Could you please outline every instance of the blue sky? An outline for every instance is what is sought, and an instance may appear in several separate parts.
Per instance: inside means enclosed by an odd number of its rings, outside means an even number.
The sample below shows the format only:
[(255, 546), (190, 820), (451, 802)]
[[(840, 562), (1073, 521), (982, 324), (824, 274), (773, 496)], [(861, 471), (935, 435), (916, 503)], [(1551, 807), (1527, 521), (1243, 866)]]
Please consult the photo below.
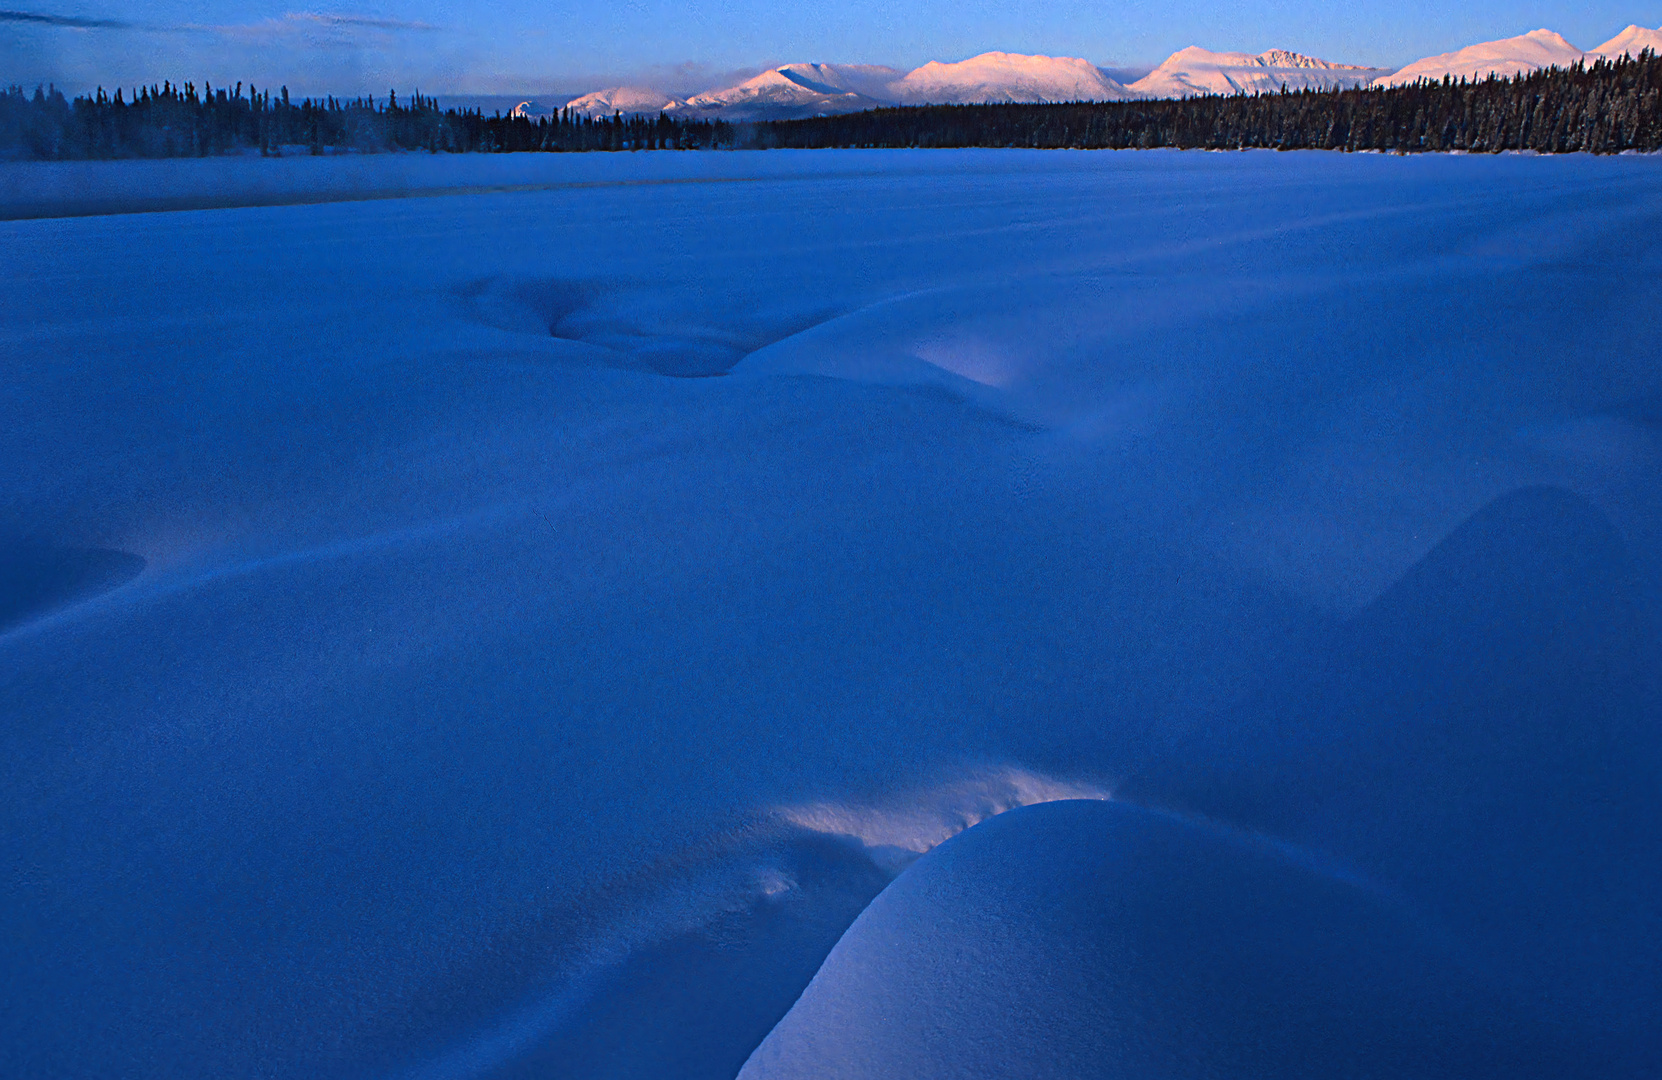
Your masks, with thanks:
[(288, 84), (295, 93), (385, 93), (389, 87), (459, 93), (579, 92), (619, 82), (644, 82), (672, 90), (694, 90), (788, 61), (869, 62), (911, 67), (931, 59), (954, 60), (992, 49), (1080, 56), (1106, 67), (1147, 67), (1187, 44), (1251, 51), (1282, 47), (1335, 60), (1391, 67), (1478, 41), (1549, 27), (1588, 49), (1632, 23), (1662, 25), (1662, 0), (1436, 3), (1421, 0), (1358, 0), (1342, 4), (1265, 0), (1224, 5), (1181, 0), (1090, 3), (1080, 0), (628, 0), (605, 3), (531, 0), (487, 4), (450, 0), (305, 6), (304, 1), (0, 0), (0, 82), (55, 81), (71, 90), (174, 79)]

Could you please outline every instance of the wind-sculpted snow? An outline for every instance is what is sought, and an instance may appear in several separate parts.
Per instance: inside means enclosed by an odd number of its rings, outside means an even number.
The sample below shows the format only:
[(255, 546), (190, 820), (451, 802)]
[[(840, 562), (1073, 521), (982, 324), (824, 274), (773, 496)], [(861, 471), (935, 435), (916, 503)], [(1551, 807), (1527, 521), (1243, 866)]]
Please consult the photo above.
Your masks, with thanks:
[(145, 560), (130, 553), (105, 549), (63, 548), (31, 539), (0, 541), (0, 632), (24, 621), (39, 618), (58, 608), (118, 587), (142, 572)]
[(952, 840), (908, 869), (859, 916), (797, 1003), (749, 1059), (740, 1078), (1008, 1077), (1065, 1080), (1185, 1080), (1219, 1076), (1480, 1077), (1602, 1076), (1600, 1057), (1562, 1047), (1469, 979), (1435, 932), (1419, 925), (1412, 911), (1364, 887), (1315, 872), (1269, 844), (1111, 802), (1060, 802), (1009, 812)]
[(1662, 685), (1652, 633), (1634, 606), (1635, 573), (1621, 538), (1597, 509), (1560, 488), (1521, 489), (1497, 500), (1464, 523), (1312, 657), (1308, 676), (1268, 678), (1226, 732), (1210, 732), (1127, 785), (1127, 797), (1195, 810), (1285, 836), (1345, 860), (1410, 898), (1455, 934), (1470, 966), (1556, 1019), (1570, 1016), (1643, 1073), (1662, 1065), (1661, 871), (1655, 856), (1662, 847), (1662, 729)]
[[(1655, 1075), (1659, 1020), (1656, 676), (1662, 571), (1659, 189), (1651, 159), (857, 151), (106, 164), (134, 171), (3, 169), (0, 188), (43, 213), (156, 208), (159, 196), (296, 203), (0, 223), (0, 700), (0, 1074), (14, 1076), (732, 1077), (745, 1065), (806, 1075), (822, 1050), (889, 1075), (1025, 1076), (1119, 1062), (1172, 1075)], [(45, 176), (76, 178), (59, 202)]]
[[(580, 953), (566, 956), (545, 928), (523, 930), (512, 943), (516, 952), (545, 952), (548, 965), (562, 968), (561, 979), (529, 983), (524, 1000), (506, 1015), (412, 1072), (420, 1077), (492, 1072), (504, 1068), (529, 1073), (664, 1075), (732, 1077), (754, 1046), (793, 1003), (839, 935), (894, 875), (920, 855), (979, 821), (1016, 807), (1072, 798), (1105, 798), (1090, 787), (1007, 768), (978, 771), (880, 800), (783, 807), (748, 817), (666, 858), (630, 880), (602, 885), (607, 904), (591, 897)], [(456, 996), (477, 992), (459, 981), (445, 989)], [(562, 923), (576, 915), (563, 912), (544, 923)]]

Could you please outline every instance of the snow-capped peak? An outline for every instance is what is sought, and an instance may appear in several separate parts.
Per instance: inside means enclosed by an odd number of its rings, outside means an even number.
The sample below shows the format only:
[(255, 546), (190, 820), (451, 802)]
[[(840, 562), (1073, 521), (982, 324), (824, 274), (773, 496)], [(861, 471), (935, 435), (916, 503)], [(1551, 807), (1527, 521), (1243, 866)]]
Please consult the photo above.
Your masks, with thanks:
[(1384, 86), (1408, 85), (1420, 81), (1441, 81), (1445, 76), (1455, 79), (1483, 80), (1492, 75), (1505, 78), (1554, 66), (1566, 67), (1584, 59), (1585, 54), (1557, 33), (1545, 28), (1515, 37), (1477, 44), (1452, 52), (1425, 58), (1376, 81), (1375, 85)]
[(1544, 29), (1427, 58), (1396, 71), (1335, 62), (1276, 47), (1260, 53), (1216, 52), (1195, 45), (1178, 51), (1144, 78), (1126, 87), (1083, 58), (989, 52), (956, 62), (931, 62), (907, 73), (876, 65), (791, 63), (766, 71), (735, 86), (707, 91), (683, 100), (641, 87), (615, 87), (578, 97), (567, 107), (584, 115), (668, 112), (743, 120), (766, 120), (851, 112), (887, 105), (1095, 101), (1350, 88), (1365, 85), (1392, 86), (1448, 77), (1480, 80), (1492, 74), (1505, 77), (1553, 66), (1564, 67), (1589, 58), (1637, 55), (1646, 48), (1662, 53), (1662, 31), (1635, 25), (1586, 54), (1553, 31)]
[(822, 64), (794, 64), (764, 72), (733, 87), (700, 93), (687, 99), (687, 108), (703, 115), (717, 115), (742, 120), (782, 118), (857, 111), (878, 106), (886, 102), (844, 87), (860, 79), (846, 69)]
[(898, 100), (910, 103), (957, 104), (999, 102), (1050, 102), (1119, 100), (1136, 96), (1084, 59), (989, 52), (955, 63), (930, 62), (907, 74), (890, 88)]
[(812, 89), (789, 77), (780, 69), (771, 69), (751, 78), (735, 86), (696, 94), (686, 100), (693, 108), (715, 108), (761, 98), (792, 100), (808, 95), (823, 95), (826, 91)]
[(1624, 56), (1637, 56), (1646, 49), (1662, 56), (1662, 29), (1651, 29), (1631, 24), (1620, 34), (1589, 52), (1588, 56), (1614, 59)]
[(893, 68), (877, 65), (806, 63), (792, 63), (775, 69), (778, 73), (808, 89), (827, 94), (844, 93), (856, 93), (877, 99), (887, 99), (889, 85), (902, 77), (904, 72)]
[(1364, 84), (1383, 74), (1385, 70), (1331, 62), (1282, 49), (1272, 49), (1256, 55), (1240, 52), (1215, 52), (1194, 45), (1176, 52), (1150, 74), (1131, 85), (1130, 90), (1150, 98), (1171, 98), (1210, 94), (1228, 95), (1289, 90), (1346, 88)]
[(1271, 49), (1254, 57), (1261, 66), (1269, 68), (1327, 70), (1334, 71), (1352, 70), (1356, 71), (1371, 70), (1361, 66), (1331, 62), (1284, 49)]
[(673, 112), (685, 107), (683, 102), (659, 91), (641, 87), (619, 86), (596, 91), (572, 100), (565, 107), (575, 114), (593, 117), (610, 116), (615, 113), (632, 114), (656, 114), (660, 112)]

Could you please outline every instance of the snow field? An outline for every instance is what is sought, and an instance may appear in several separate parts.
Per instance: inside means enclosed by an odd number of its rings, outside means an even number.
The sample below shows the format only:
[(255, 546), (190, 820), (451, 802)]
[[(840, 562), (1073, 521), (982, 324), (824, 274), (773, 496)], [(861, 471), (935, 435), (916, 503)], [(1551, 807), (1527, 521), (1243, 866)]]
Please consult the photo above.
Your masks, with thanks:
[[(1274, 935), (1314, 903), (1341, 945), (1431, 994), (1391, 996), (1379, 1015), (1434, 1019), (1512, 1055), (1613, 1048), (1599, 1075), (1645, 1075), (1655, 1062), (1655, 830), (1649, 790), (1661, 553), (1656, 164), (1646, 159), (1428, 158), (1304, 154), (776, 153), (450, 159), (420, 186), (535, 190), (0, 223), (0, 542), (27, 571), (0, 577), (0, 903), (9, 914), (0, 1070), (10, 1074), (530, 1076), (575, 1061), (580, 1074), (716, 1076), (807, 1067), (802, 1030), (892, 1063), (893, 1032), (869, 1016), (807, 1022), (808, 1010), (866, 992), (832, 948), (908, 974), (922, 1008), (965, 985), (954, 940), (1020, 985), (1047, 986), (1031, 955), (1071, 957), (1070, 978), (1095, 978), (1069, 942), (1111, 932), (1195, 987), (1178, 935), (1091, 923), (1092, 904), (1191, 898), (1185, 931), (1226, 951), (1235, 925)], [(219, 192), (209, 173), (346, 185), (380, 161), (165, 163), (94, 174), (98, 192)], [(989, 940), (954, 897), (1012, 881), (1072, 898), (1050, 924), (1017, 897)], [(1099, 1009), (1195, 1000), (1149, 975), (1128, 998), (1049, 991), (1055, 1024), (1079, 1032)], [(1080, 1044), (988, 1035), (971, 1042), (990, 1076)], [(1206, 901), (1242, 874), (1267, 884), (1256, 907)], [(1188, 823), (1200, 816), (1277, 841), (1268, 853)], [(1102, 792), (1152, 810), (1093, 803), (989, 812)], [(1325, 960), (1310, 978), (1374, 1001)], [(1235, 1011), (1204, 1036), (1227, 1062)], [(1108, 859), (1153, 846), (1174, 861)], [(965, 1034), (942, 1005), (943, 1045)], [(1343, 1029), (1337, 1005), (1310, 1031)]]

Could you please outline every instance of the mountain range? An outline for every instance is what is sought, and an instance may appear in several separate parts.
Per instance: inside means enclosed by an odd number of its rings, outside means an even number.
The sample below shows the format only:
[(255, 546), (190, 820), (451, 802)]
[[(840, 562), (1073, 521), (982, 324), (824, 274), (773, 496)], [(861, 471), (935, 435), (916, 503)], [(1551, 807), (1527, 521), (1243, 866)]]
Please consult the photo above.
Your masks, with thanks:
[(617, 87), (591, 93), (570, 101), (567, 107), (583, 115), (610, 115), (614, 112), (663, 112), (740, 121), (853, 112), (888, 105), (902, 105), (1131, 99), (1142, 96), (1082, 59), (991, 52), (956, 63), (931, 62), (910, 72), (874, 65), (790, 64), (764, 72), (735, 86), (676, 99), (645, 88)]
[(1375, 86), (1389, 87), (1447, 78), (1479, 80), (1639, 53), (1645, 49), (1662, 53), (1662, 30), (1633, 25), (1593, 50), (1581, 50), (1553, 31), (1544, 29), (1421, 59), (1397, 70), (1331, 62), (1279, 48), (1253, 55), (1191, 47), (1178, 51), (1144, 77), (1128, 85), (1081, 58), (990, 52), (954, 63), (930, 62), (909, 72), (878, 65), (794, 63), (769, 70), (736, 85), (680, 98), (646, 87), (612, 87), (574, 98), (566, 108), (587, 116), (656, 113), (740, 122), (838, 114), (896, 105), (1133, 100)]

